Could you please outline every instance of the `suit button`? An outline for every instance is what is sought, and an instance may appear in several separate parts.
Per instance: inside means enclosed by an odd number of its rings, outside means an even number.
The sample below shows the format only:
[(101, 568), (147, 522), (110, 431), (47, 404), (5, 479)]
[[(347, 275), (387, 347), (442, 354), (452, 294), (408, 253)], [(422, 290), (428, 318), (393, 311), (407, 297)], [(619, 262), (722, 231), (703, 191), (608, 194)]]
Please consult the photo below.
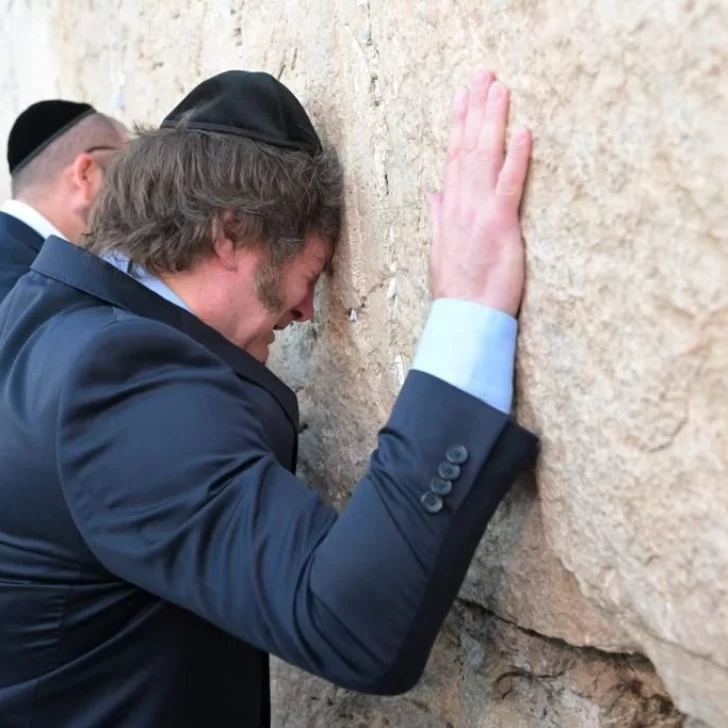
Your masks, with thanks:
[(443, 501), (438, 495), (430, 491), (427, 491), (421, 497), (421, 503), (426, 511), (432, 514), (438, 513), (443, 507)]
[(452, 491), (452, 482), (438, 477), (431, 479), (430, 486), (431, 491), (439, 496), (445, 496), (449, 495)]
[(438, 474), (442, 479), (451, 481), (457, 479), (461, 473), (461, 469), (459, 465), (444, 461), (438, 466)]
[(447, 461), (453, 464), (462, 464), (466, 462), (469, 456), (469, 454), (465, 446), (461, 445), (452, 445), (446, 452), (446, 457)]

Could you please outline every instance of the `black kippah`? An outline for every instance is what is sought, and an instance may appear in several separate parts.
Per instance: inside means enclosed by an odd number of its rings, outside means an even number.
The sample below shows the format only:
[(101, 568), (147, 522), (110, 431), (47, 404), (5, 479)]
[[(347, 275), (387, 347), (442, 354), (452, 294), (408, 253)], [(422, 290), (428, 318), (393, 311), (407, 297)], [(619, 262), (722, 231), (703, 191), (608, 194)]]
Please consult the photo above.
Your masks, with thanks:
[(95, 112), (94, 108), (88, 104), (59, 100), (46, 100), (31, 105), (17, 118), (9, 134), (7, 152), (8, 167), (11, 175), (19, 171), (31, 161), (53, 141), (85, 117)]
[(235, 70), (222, 73), (203, 82), (193, 89), (182, 101), (162, 122), (161, 128), (182, 128), (241, 136), (277, 146), (309, 151), (313, 153), (320, 151), (322, 146), (311, 121), (299, 101), (283, 84), (268, 73)]

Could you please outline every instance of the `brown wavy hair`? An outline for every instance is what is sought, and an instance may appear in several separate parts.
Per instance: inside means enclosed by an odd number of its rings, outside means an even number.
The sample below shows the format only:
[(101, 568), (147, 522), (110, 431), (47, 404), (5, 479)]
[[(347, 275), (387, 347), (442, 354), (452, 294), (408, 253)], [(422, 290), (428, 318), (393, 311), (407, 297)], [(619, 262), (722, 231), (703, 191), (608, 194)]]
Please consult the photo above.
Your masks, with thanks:
[(133, 267), (138, 265), (155, 275), (185, 271), (213, 250), (214, 240), (223, 235), (238, 245), (263, 246), (269, 253), (269, 262), (275, 269), (298, 253), (311, 235), (320, 235), (335, 244), (339, 237), (343, 199), (341, 166), (335, 151), (328, 146), (318, 154), (272, 146), (242, 137), (183, 129), (145, 129), (136, 127), (136, 137), (118, 157), (108, 172), (90, 219), (90, 228), (80, 245), (96, 254), (119, 253), (128, 257)]

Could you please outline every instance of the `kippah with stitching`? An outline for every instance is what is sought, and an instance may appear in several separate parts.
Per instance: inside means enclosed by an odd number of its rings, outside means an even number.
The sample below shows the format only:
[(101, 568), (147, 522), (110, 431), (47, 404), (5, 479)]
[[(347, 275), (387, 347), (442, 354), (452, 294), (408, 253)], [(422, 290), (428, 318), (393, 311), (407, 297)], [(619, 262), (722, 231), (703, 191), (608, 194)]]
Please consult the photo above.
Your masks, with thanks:
[(48, 100), (35, 103), (26, 109), (16, 120), (8, 136), (7, 158), (9, 171), (11, 175), (19, 171), (35, 158), (56, 139), (84, 118), (96, 112), (92, 105), (62, 100)]
[(322, 145), (310, 119), (299, 101), (283, 84), (268, 73), (235, 70), (221, 73), (199, 84), (166, 117), (161, 124), (161, 128), (182, 128), (241, 136), (277, 146), (303, 150), (313, 153), (321, 151)]

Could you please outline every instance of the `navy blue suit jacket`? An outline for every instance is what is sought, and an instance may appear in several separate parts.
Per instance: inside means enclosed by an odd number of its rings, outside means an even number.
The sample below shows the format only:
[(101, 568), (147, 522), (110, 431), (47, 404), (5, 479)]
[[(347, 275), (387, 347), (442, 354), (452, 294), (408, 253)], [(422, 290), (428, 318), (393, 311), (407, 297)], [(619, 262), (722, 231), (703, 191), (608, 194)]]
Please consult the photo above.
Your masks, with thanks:
[(295, 396), (271, 372), (192, 316), (94, 256), (57, 238), (49, 238), (32, 267), (0, 306), (0, 724), (4, 726), (265, 727), (269, 721), (267, 656), (269, 652), (348, 689), (390, 695), (410, 689), (419, 679), (436, 636), (491, 515), (521, 467), (534, 456), (538, 440), (506, 416), (434, 377), (413, 371), (407, 378), (365, 473), (341, 515), (294, 477), (298, 416)]
[(16, 218), (0, 211), (0, 302), (7, 295), (18, 279), (28, 271), (43, 243), (43, 237), (29, 226)]

